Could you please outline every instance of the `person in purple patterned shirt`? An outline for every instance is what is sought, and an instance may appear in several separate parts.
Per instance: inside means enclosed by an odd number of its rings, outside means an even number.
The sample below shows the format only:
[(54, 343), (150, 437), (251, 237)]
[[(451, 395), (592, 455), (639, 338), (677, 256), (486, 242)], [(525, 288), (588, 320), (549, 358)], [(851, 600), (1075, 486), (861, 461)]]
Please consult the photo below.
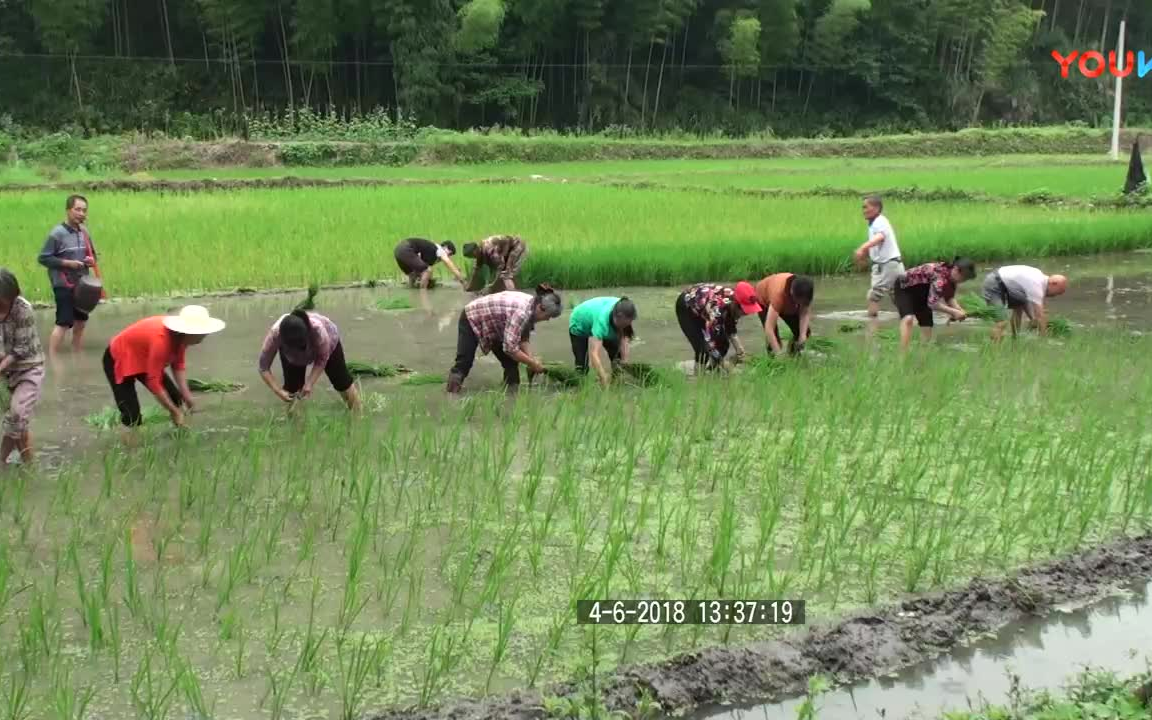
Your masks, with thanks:
[[(346, 362), (337, 326), (327, 317), (318, 313), (298, 309), (279, 318), (269, 331), (264, 341), (258, 362), (259, 372), (266, 385), (283, 401), (288, 402), (309, 397), (321, 374), (326, 374), (336, 391), (341, 394), (349, 409), (354, 411), (360, 408), (359, 395)], [(278, 352), (280, 356), (284, 377), (283, 387), (278, 386), (271, 370), (271, 362)], [(308, 365), (312, 366), (311, 372), (307, 373)]]
[(934, 323), (933, 310), (938, 311), (957, 321), (963, 321), (967, 316), (955, 299), (957, 285), (975, 276), (975, 266), (969, 258), (957, 257), (951, 262), (936, 262), (919, 265), (909, 270), (895, 281), (893, 299), (900, 316), (901, 346), (904, 351), (909, 347), (913, 321), (918, 321), (924, 342), (930, 340)]
[(705, 370), (714, 370), (726, 366), (725, 360), (730, 344), (735, 346), (737, 363), (746, 356), (745, 350), (737, 335), (737, 321), (741, 316), (759, 314), (763, 309), (758, 301), (754, 287), (746, 281), (740, 281), (733, 287), (708, 283), (699, 283), (688, 288), (677, 297), (675, 311), (682, 331), (692, 347), (697, 371), (703, 366)]

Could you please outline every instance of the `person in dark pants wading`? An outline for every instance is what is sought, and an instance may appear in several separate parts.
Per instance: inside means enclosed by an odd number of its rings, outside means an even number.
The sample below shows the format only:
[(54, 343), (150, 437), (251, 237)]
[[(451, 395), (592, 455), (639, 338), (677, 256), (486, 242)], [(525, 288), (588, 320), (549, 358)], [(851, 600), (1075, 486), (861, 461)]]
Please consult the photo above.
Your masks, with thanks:
[(746, 354), (742, 344), (737, 335), (737, 322), (741, 316), (759, 314), (763, 309), (757, 300), (754, 286), (742, 280), (734, 288), (723, 285), (704, 283), (691, 286), (677, 297), (675, 309), (680, 326), (694, 353), (695, 368), (698, 373), (702, 367), (709, 371), (728, 367), (727, 355), (730, 344), (736, 347), (736, 362), (742, 361)]
[(519, 363), (528, 366), (530, 373), (538, 374), (544, 371), (541, 361), (531, 354), (528, 340), (536, 323), (558, 317), (562, 311), (561, 297), (549, 286), (544, 284), (537, 286), (535, 295), (519, 291), (505, 291), (481, 297), (469, 303), (461, 312), (458, 325), (458, 345), (455, 363), (449, 373), (447, 391), (455, 395), (461, 391), (463, 382), (472, 369), (477, 349), (483, 354), (492, 353), (502, 365), (504, 372), (504, 383), (510, 393), (517, 392), (520, 381)]

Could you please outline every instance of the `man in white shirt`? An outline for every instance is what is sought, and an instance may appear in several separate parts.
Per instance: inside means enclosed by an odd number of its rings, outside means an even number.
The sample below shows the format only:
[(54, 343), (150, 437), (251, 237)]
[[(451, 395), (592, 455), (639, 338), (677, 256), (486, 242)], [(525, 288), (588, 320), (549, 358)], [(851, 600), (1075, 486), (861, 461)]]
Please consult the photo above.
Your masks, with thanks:
[(982, 291), (985, 302), (1001, 310), (991, 336), (998, 342), (1003, 335), (1005, 323), (1003, 308), (1012, 309), (1011, 324), (1013, 338), (1017, 335), (1022, 314), (1027, 314), (1043, 336), (1047, 331), (1047, 319), (1044, 298), (1062, 295), (1067, 290), (1067, 279), (1062, 275), (1045, 275), (1039, 268), (1023, 265), (1010, 265), (991, 271), (985, 278)]
[(892, 292), (895, 281), (905, 273), (895, 232), (891, 224), (883, 214), (883, 204), (881, 198), (873, 195), (865, 198), (862, 208), (864, 217), (868, 223), (867, 241), (855, 251), (855, 259), (862, 264), (867, 259), (871, 267), (871, 285), (867, 296), (869, 317), (874, 318), (878, 316), (880, 301)]

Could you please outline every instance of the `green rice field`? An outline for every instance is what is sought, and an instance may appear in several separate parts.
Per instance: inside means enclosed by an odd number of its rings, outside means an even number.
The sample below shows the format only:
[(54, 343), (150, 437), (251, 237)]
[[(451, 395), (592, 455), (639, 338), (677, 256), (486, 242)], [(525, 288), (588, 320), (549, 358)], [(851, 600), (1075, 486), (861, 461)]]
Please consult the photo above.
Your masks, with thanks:
[(637, 180), (677, 184), (726, 187), (807, 190), (822, 186), (870, 191), (894, 188), (930, 190), (953, 189), (1007, 198), (1043, 191), (1053, 195), (1078, 198), (1113, 196), (1123, 185), (1126, 161), (1115, 162), (1104, 156), (1054, 156), (1016, 155), (1012, 156), (930, 158), (786, 158), (759, 160), (659, 160), (423, 166), (218, 168), (157, 171), (127, 175), (121, 173), (97, 174), (80, 170), (47, 174), (27, 166), (0, 167), (0, 183), (82, 182), (109, 178), (187, 180), (210, 178), (232, 180), (285, 177), (343, 179), (418, 180), (464, 181), (493, 178), (528, 178), (535, 174), (551, 178)]
[(759, 364), (732, 377), (605, 393), (594, 388), (526, 394), (514, 406), (481, 394), (450, 407), (418, 394), (365, 399), (371, 415), (354, 421), (322, 410), (290, 419), (250, 409), (207, 421), (222, 432), (175, 435), (161, 424), (145, 430), (144, 446), (125, 454), (112, 445), (74, 458), (56, 473), (16, 472), (0, 483), (0, 708), (5, 717), (369, 717), (374, 709), (538, 687), (597, 666), (598, 672), (716, 644), (735, 645), (794, 631), (774, 626), (678, 626), (609, 628), (575, 624), (575, 600), (600, 598), (804, 598), (809, 624), (913, 593), (950, 587), (1145, 528), (1152, 524), (1152, 421), (1136, 398), (1152, 394), (1152, 376), (1143, 370), (1152, 339), (1086, 331), (1064, 345), (1035, 340), (969, 354), (938, 347), (908, 356), (872, 355), (846, 338), (835, 343), (824, 360)]
[[(520, 283), (547, 281), (561, 288), (682, 284), (706, 279), (756, 277), (778, 270), (821, 273), (851, 270), (852, 251), (866, 238), (859, 200), (841, 198), (758, 198), (673, 190), (627, 189), (580, 184), (522, 184), (244, 190), (196, 193), (102, 192), (89, 194), (89, 226), (99, 252), (103, 277), (112, 297), (291, 286), (401, 278), (391, 253), (398, 240), (413, 235), (464, 242), (502, 233), (520, 234), (530, 246)], [(1135, 249), (1147, 245), (1152, 234), (1152, 215), (1145, 211), (1098, 211), (978, 203), (893, 201), (884, 209), (896, 228), (907, 265), (966, 253), (978, 260)], [(21, 278), (44, 276), (35, 259), (46, 233), (63, 215), (63, 195), (40, 191), (0, 194), (0, 215), (6, 219), (0, 250)], [(29, 298), (50, 300), (47, 284), (25, 281)], [(440, 279), (451, 279), (444, 268), (435, 269)]]

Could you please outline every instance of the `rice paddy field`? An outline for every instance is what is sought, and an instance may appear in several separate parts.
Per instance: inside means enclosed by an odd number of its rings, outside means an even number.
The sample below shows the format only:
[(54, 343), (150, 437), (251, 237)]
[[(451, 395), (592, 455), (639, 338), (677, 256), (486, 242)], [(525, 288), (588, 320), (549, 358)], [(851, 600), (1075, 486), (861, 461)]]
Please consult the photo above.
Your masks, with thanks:
[[(463, 243), (493, 234), (518, 233), (530, 246), (521, 281), (529, 286), (544, 280), (564, 288), (684, 284), (706, 278), (758, 277), (776, 270), (823, 273), (851, 271), (851, 253), (865, 238), (859, 200), (848, 197), (764, 198), (683, 190), (609, 187), (595, 184), (529, 183), (512, 185), (464, 184), (413, 186), (231, 190), (208, 192), (89, 192), (89, 224), (110, 294), (117, 298), (199, 291), (225, 291), (400, 279), (391, 251), (398, 240), (413, 235)], [(984, 261), (1043, 255), (1128, 250), (1144, 246), (1152, 232), (1152, 214), (1140, 209), (1106, 211), (980, 202), (892, 202), (885, 209), (897, 229), (906, 263), (912, 264), (965, 253)], [(43, 274), (35, 259), (46, 233), (62, 214), (63, 194), (36, 191), (0, 194), (0, 214), (6, 219), (0, 249), (21, 278)], [(51, 299), (46, 283), (28, 283), (28, 297), (40, 301)], [(436, 268), (438, 278), (451, 280), (445, 268)]]
[[(396, 358), (368, 356), (350, 332), (348, 352), (368, 384), (363, 417), (349, 417), (335, 398), (292, 413), (251, 399), (257, 377), (212, 379), (245, 348), (254, 364), (261, 336), (197, 349), (198, 390), (221, 393), (184, 432), (151, 421), (134, 449), (117, 443), (113, 413), (92, 414), (89, 440), (61, 445), (62, 460), (6, 470), (0, 478), (0, 718), (341, 718), (400, 717), (459, 700), (538, 692), (527, 717), (608, 717), (594, 689), (605, 673), (712, 647), (738, 648), (803, 630), (767, 625), (596, 626), (575, 622), (579, 600), (628, 598), (804, 600), (807, 623), (827, 623), (921, 593), (947, 590), (1152, 529), (1152, 421), (1139, 399), (1152, 393), (1151, 338), (1115, 323), (1077, 326), (1060, 339), (1027, 338), (997, 346), (980, 337), (898, 353), (889, 326), (870, 344), (853, 326), (819, 337), (806, 357), (772, 361), (746, 339), (754, 358), (729, 376), (689, 378), (672, 367), (687, 351), (659, 341), (638, 348), (639, 360), (661, 367), (650, 384), (622, 383), (606, 392), (590, 383), (542, 382), (511, 401), (470, 378), (462, 400), (446, 400), (438, 381), (452, 359), (442, 352), (416, 362), (436, 324), (417, 294), (401, 291), (358, 302), (340, 328), (377, 324), (372, 346), (405, 346)], [(858, 198), (762, 198), (685, 189), (627, 187), (575, 181), (185, 192), (87, 192), (103, 279), (112, 297), (180, 305), (171, 295), (401, 279), (391, 253), (397, 240), (413, 235), (463, 242), (498, 233), (520, 233), (530, 248), (520, 285), (549, 280), (571, 298), (590, 288), (679, 285), (702, 280), (757, 279), (767, 272), (845, 273), (866, 232)], [(662, 184), (816, 183), (839, 187), (951, 182), (1006, 199), (1044, 187), (1078, 197), (1114, 194), (1125, 171), (1117, 164), (1017, 158), (1014, 165), (962, 159), (895, 163), (822, 162), (573, 164), (559, 170), (503, 167), (505, 175), (632, 176)], [(1152, 234), (1148, 210), (1094, 210), (988, 201), (894, 202), (887, 205), (908, 265), (966, 252), (982, 262), (1145, 248)], [(51, 298), (35, 253), (64, 208), (62, 192), (27, 189), (0, 193), (0, 249), (33, 301)], [(75, 376), (96, 366), (103, 339), (76, 363), (50, 367), (46, 393), (56, 399), (104, 380)], [(626, 717), (655, 718), (677, 703), (642, 691), (625, 703)], [(229, 329), (259, 327), (279, 309), (229, 315)], [(547, 324), (549, 361), (567, 342), (564, 319)], [(421, 171), (428, 177), (484, 177), (491, 169)], [(1122, 312), (1147, 292), (1139, 284), (1115, 301)], [(446, 272), (434, 295), (462, 295)], [(671, 313), (641, 305), (641, 339), (648, 317)], [(54, 428), (40, 424), (35, 437), (52, 440)], [(665, 318), (658, 339), (678, 332)]]

